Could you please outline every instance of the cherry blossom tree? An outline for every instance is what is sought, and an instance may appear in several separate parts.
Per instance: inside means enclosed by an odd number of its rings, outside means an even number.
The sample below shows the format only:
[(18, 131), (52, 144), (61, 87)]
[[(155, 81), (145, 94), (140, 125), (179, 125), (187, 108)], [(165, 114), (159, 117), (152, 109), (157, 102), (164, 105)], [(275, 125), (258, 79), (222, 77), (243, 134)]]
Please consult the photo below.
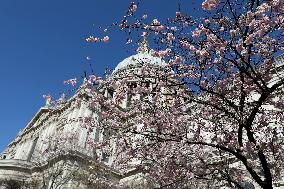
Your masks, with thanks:
[[(135, 41), (131, 37), (137, 31), (155, 42), (155, 48), (160, 50), (154, 50), (142, 45), (138, 52), (147, 53), (169, 62), (168, 66), (161, 68), (153, 67), (147, 62), (143, 62), (130, 73), (122, 76), (115, 74), (105, 80), (92, 76), (84, 82), (83, 87), (90, 93), (95, 94), (90, 104), (92, 110), (101, 112), (101, 119), (94, 124), (88, 124), (90, 128), (97, 127), (101, 128), (107, 136), (102, 144), (92, 143), (96, 147), (100, 146), (106, 154), (115, 154), (116, 158), (114, 166), (127, 170), (131, 167), (135, 167), (153, 180), (157, 187), (166, 188), (190, 188), (193, 184), (195, 188), (218, 188), (222, 187), (239, 188), (244, 188), (247, 182), (252, 182), (263, 188), (273, 188), (273, 184), (283, 178), (283, 109), (284, 105), (283, 92), (283, 86), (284, 82), (281, 62), (277, 62), (276, 57), (283, 53), (284, 11), (283, 0), (271, 0), (267, 1), (255, 0), (236, 1), (232, 0), (206, 0), (200, 5), (204, 11), (203, 18), (197, 19), (178, 10), (173, 18), (169, 18), (164, 22), (155, 19), (147, 23), (147, 14), (139, 15), (139, 4), (132, 2), (121, 23), (117, 24), (121, 30), (127, 30), (130, 34), (127, 43)], [(110, 38), (106, 36), (101, 39), (91, 36), (85, 40), (91, 42), (109, 42)]]

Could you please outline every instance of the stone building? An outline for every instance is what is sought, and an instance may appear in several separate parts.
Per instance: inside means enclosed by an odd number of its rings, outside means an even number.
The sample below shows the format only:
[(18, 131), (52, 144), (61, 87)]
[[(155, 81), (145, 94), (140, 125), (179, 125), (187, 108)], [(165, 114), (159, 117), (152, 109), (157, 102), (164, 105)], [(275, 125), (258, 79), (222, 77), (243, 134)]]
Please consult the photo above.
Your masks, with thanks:
[[(91, 136), (96, 141), (101, 141), (106, 137), (101, 130), (95, 129), (90, 132), (86, 129), (82, 128), (81, 124), (84, 117), (91, 117), (95, 120), (99, 120), (100, 116), (100, 112), (94, 112), (89, 107), (90, 97), (90, 93), (80, 87), (73, 97), (67, 100), (61, 98), (61, 105), (54, 109), (51, 104), (50, 98), (47, 98), (46, 106), (41, 107), (24, 129), (17, 134), (16, 138), (12, 141), (1, 155), (0, 164), (0, 189), (48, 189), (66, 189), (79, 188), (83, 189), (100, 188), (113, 188), (112, 184), (117, 184), (125, 188), (135, 185), (135, 188), (145, 188), (150, 187), (137, 170), (129, 170), (129, 172), (122, 174), (117, 170), (113, 170), (110, 166), (113, 161), (114, 156), (108, 156), (100, 151), (95, 149), (89, 144), (87, 139)], [(157, 69), (165, 69), (166, 63), (161, 59), (150, 55), (146, 40), (141, 45), (138, 53), (125, 59), (117, 65), (110, 77), (116, 78), (123, 78), (130, 73), (134, 73), (140, 70), (141, 65), (145, 65)], [(112, 92), (101, 88), (100, 92), (107, 96), (113, 96)], [(94, 174), (94, 179), (100, 176), (100, 182), (95, 182), (90, 180), (90, 174)], [(127, 106), (131, 98), (126, 97), (125, 102), (122, 106)], [(246, 188), (255, 188), (250, 183)], [(79, 98), (81, 100), (79, 108), (77, 105)], [(51, 149), (51, 153), (45, 153)], [(54, 141), (58, 145), (53, 145)], [(101, 180), (106, 180), (102, 183)]]
[[(123, 175), (117, 171), (110, 168), (113, 158), (107, 156), (98, 150), (94, 150), (88, 143), (87, 139), (91, 134), (95, 141), (103, 140), (104, 136), (103, 132), (98, 129), (89, 132), (83, 128), (79, 121), (87, 117), (91, 117), (95, 120), (99, 120), (99, 112), (90, 111), (89, 104), (90, 94), (80, 87), (75, 95), (66, 101), (63, 96), (60, 100), (62, 104), (55, 109), (52, 106), (50, 97), (46, 97), (46, 105), (38, 111), (24, 129), (17, 134), (16, 138), (12, 141), (1, 155), (0, 164), (0, 189), (43, 188), (111, 188), (110, 181), (116, 183), (127, 183), (129, 186), (129, 181), (140, 176), (134, 169)], [(135, 55), (130, 56), (118, 64), (110, 77), (116, 77), (123, 78), (125, 74), (134, 72), (143, 64), (149, 64), (150, 67), (154, 67), (161, 70), (167, 64), (159, 58), (150, 55), (146, 40), (140, 45), (140, 51)], [(97, 186), (90, 182), (90, 172), (88, 172), (90, 167), (94, 169), (97, 175), (106, 179), (106, 183), (98, 183)], [(106, 95), (110, 95), (108, 90), (101, 89), (100, 91)], [(80, 106), (78, 109), (76, 99), (81, 99)], [(54, 150), (50, 153), (44, 153), (51, 149)], [(58, 145), (52, 146), (54, 141)], [(127, 98), (124, 105), (127, 106)], [(59, 137), (61, 141), (56, 141)]]

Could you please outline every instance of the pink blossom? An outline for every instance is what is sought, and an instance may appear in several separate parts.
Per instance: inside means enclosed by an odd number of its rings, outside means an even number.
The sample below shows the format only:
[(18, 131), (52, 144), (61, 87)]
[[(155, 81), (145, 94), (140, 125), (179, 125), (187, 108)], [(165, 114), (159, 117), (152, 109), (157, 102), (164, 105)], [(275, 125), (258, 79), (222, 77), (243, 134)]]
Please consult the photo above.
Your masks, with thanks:
[(98, 77), (94, 75), (90, 75), (89, 78), (88, 82), (92, 84), (101, 84), (103, 81), (101, 77)]
[(209, 54), (208, 51), (204, 50), (202, 50), (201, 49), (200, 54), (202, 57), (206, 57), (210, 55)]
[(109, 38), (110, 37), (106, 36), (101, 40), (106, 43), (109, 42)]
[(253, 35), (251, 34), (248, 36), (247, 36), (246, 40), (244, 42), (248, 45), (252, 44), (253, 39)]
[(163, 30), (164, 30), (165, 27), (163, 25), (159, 25), (157, 26), (152, 26), (151, 28), (157, 32), (159, 32)]
[(131, 11), (134, 12), (136, 12), (138, 7), (136, 4), (133, 4), (131, 7)]
[(210, 21), (209, 19), (205, 19), (204, 21), (207, 25), (208, 23), (209, 25)]
[(176, 56), (175, 58), (171, 63), (172, 65), (179, 64), (182, 62), (182, 58), (180, 56)]
[(181, 12), (177, 11), (179, 12), (176, 12), (176, 18), (179, 19), (181, 18)]
[(159, 53), (158, 51), (159, 57), (163, 58), (170, 55), (171, 51), (171, 49), (167, 48), (167, 49), (163, 51), (159, 51)]
[(177, 27), (172, 27), (169, 29), (175, 32), (177, 31)]
[(150, 27), (151, 29), (157, 31), (155, 32), (159, 32), (165, 29), (165, 26), (161, 25), (161, 24), (157, 19), (153, 19), (153, 20)]
[(127, 44), (129, 44), (133, 42), (133, 40), (129, 38), (126, 43)]
[(242, 43), (240, 42), (236, 45), (236, 49), (240, 51), (242, 51), (244, 48)]
[(175, 38), (173, 34), (171, 33), (167, 33), (167, 40), (170, 42), (172, 42)]
[(155, 51), (152, 49), (150, 52), (152, 56), (157, 57), (159, 57), (159, 52)]
[(152, 24), (152, 25), (156, 26), (160, 25), (160, 23), (157, 19), (153, 19)]
[(145, 13), (142, 17), (144, 20), (147, 19), (148, 15), (146, 14)]
[(230, 30), (230, 34), (231, 38), (233, 38), (236, 32), (236, 30)]
[(188, 27), (189, 23), (186, 21), (185, 21), (182, 23), (183, 27)]
[(196, 30), (192, 32), (192, 37), (194, 38), (198, 38), (200, 36), (201, 32), (200, 30)]
[(186, 41), (181, 41), (181, 44), (184, 49), (188, 49), (190, 46), (190, 44)]
[(163, 58), (170, 55), (172, 51), (172, 50), (168, 48), (165, 50), (161, 51), (157, 51), (151, 50), (150, 52), (152, 56), (157, 57)]
[(206, 0), (202, 3), (202, 7), (204, 10), (208, 10), (209, 11), (217, 7), (219, 3), (219, 0)]
[(209, 55), (208, 51), (204, 50), (196, 50), (196, 54), (199, 56), (204, 57), (210, 56)]
[(148, 35), (148, 32), (142, 32), (142, 35), (140, 36), (145, 37)]
[(197, 49), (192, 45), (190, 45), (189, 48), (192, 52), (195, 52)]
[(99, 42), (100, 39), (96, 37), (90, 36), (87, 38), (86, 37), (86, 41), (89, 42)]
[(64, 85), (70, 84), (74, 87), (75, 87), (77, 83), (77, 79), (75, 78), (73, 79), (66, 80), (62, 83), (64, 83)]

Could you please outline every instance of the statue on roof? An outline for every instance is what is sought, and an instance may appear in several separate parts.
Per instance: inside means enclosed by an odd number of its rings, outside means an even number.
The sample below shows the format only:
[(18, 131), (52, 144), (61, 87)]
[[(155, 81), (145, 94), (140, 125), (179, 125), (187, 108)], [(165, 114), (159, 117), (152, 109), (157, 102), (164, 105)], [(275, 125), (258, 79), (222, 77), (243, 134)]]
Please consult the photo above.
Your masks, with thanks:
[(45, 104), (45, 108), (50, 108), (52, 104), (52, 99), (51, 95), (43, 95), (43, 96), (45, 99), (46, 103)]
[(59, 100), (61, 102), (59, 103), (64, 103), (65, 101), (65, 97), (66, 97), (65, 93), (62, 93)]

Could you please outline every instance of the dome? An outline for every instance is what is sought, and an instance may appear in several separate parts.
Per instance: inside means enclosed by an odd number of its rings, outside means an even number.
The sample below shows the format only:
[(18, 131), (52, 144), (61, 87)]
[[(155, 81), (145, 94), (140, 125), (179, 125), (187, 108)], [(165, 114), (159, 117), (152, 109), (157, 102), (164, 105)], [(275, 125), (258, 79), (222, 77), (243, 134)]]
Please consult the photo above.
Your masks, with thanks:
[(125, 59), (119, 63), (116, 67), (113, 72), (114, 73), (122, 69), (124, 69), (130, 65), (136, 65), (147, 64), (151, 64), (155, 66), (165, 67), (167, 64), (165, 61), (158, 57), (156, 57), (152, 56), (149, 52), (139, 52), (138, 54), (134, 55), (131, 56)]
[(137, 51), (138, 53), (127, 58), (122, 61), (117, 65), (112, 74), (116, 73), (118, 71), (126, 68), (130, 66), (130, 65), (135, 66), (135, 65), (150, 64), (154, 66), (162, 67), (166, 67), (167, 65), (167, 63), (165, 61), (158, 57), (151, 55), (151, 51), (147, 40), (147, 34), (142, 36), (144, 36), (144, 37), (143, 41), (140, 43), (140, 47), (138, 47)]

